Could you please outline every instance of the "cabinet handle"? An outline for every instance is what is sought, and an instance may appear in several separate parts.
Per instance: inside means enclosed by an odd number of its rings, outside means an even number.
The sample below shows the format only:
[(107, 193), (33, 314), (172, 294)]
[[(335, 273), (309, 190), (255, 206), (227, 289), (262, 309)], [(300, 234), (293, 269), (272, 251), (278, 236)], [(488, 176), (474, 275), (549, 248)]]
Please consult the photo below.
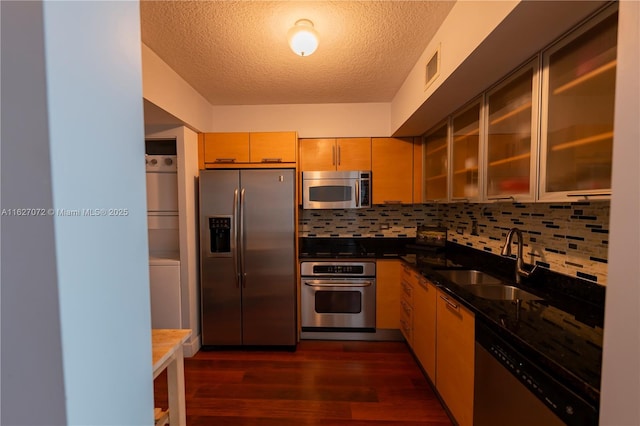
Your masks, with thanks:
[(383, 204), (402, 204), (402, 201), (400, 200), (385, 200), (384, 199)]
[(332, 148), (332, 165), (335, 166), (336, 166), (336, 148), (334, 145)]
[(235, 163), (236, 159), (237, 158), (216, 158), (215, 161), (217, 163)]
[(571, 194), (567, 194), (567, 197), (583, 197), (586, 199), (590, 198), (588, 197), (599, 196), (611, 196), (611, 192), (604, 192), (600, 193), (593, 193)]
[(509, 196), (507, 197), (488, 197), (488, 200), (495, 201), (505, 201), (510, 200), (514, 202), (516, 202), (517, 201), (515, 197), (513, 196)]
[(405, 322), (406, 321), (400, 320), (402, 328), (406, 334), (410, 334), (411, 330), (410, 326)]
[(446, 302), (448, 307), (449, 307), (457, 311), (459, 309), (459, 305), (456, 304), (452, 302), (447, 298), (444, 296), (440, 296), (440, 298)]
[(452, 201), (460, 202), (464, 202), (466, 203), (470, 202), (469, 198), (452, 197)]
[(280, 163), (282, 162), (282, 158), (264, 158), (260, 161), (263, 163)]
[(338, 166), (341, 165), (341, 148), (339, 145), (337, 148), (337, 162)]
[(403, 310), (407, 315), (411, 315), (411, 310), (408, 306), (404, 301), (401, 301), (401, 305)]

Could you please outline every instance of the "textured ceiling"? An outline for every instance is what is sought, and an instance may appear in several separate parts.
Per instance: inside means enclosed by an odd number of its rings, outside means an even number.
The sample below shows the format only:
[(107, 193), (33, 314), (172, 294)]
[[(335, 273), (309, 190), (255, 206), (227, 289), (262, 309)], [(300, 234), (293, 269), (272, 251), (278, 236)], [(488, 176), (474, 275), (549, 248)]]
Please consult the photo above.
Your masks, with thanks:
[[(213, 105), (242, 105), (320, 103), (390, 102), (455, 2), (453, 1), (141, 1), (141, 26), (143, 42)], [(310, 19), (319, 34), (319, 49), (310, 57), (298, 57), (287, 46), (286, 33), (296, 21), (303, 18)]]

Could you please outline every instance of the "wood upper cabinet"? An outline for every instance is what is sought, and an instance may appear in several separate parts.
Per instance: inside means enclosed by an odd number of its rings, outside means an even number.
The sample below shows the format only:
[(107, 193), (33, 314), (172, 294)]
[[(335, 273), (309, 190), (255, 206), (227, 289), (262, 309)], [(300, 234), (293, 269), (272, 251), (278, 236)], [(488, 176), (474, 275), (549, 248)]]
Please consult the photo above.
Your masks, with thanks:
[(452, 134), (450, 150), (451, 159), (450, 165), (451, 201), (477, 201), (481, 195), (479, 188), (480, 177), (479, 168), (480, 163), (481, 119), (481, 101), (477, 100), (453, 116), (451, 120), (451, 130)]
[(421, 137), (415, 137), (413, 144), (413, 203), (416, 204), (422, 203), (423, 197), (423, 143)]
[(519, 201), (533, 201), (535, 184), (537, 180), (538, 102), (538, 63), (536, 59), (526, 65), (486, 94), (486, 169), (485, 196), (486, 200), (497, 200), (510, 198)]
[(299, 162), (301, 171), (371, 170), (371, 138), (366, 137), (364, 138), (338, 138), (310, 139), (300, 139), (299, 144)]
[(419, 284), (414, 286), (413, 311), (414, 316), (413, 329), (413, 350), (420, 363), (434, 384), (436, 379), (436, 308), (437, 302), (436, 289), (435, 285), (425, 278), (420, 275), (417, 271), (412, 271)]
[(437, 341), (436, 354), (436, 386), (450, 411), (461, 426), (473, 425), (474, 379), (475, 347), (475, 319), (473, 314), (445, 292), (437, 289), (437, 300), (436, 337)]
[(448, 121), (439, 125), (431, 131), (424, 137), (423, 148), (423, 202), (444, 201), (448, 201), (448, 131), (449, 125)]
[(202, 142), (201, 154), (204, 159), (204, 166), (208, 168), (227, 167), (232, 164), (260, 164), (265, 165), (287, 163), (296, 163), (297, 143), (297, 132), (257, 132), (253, 133), (239, 132), (237, 133), (205, 133)]
[(383, 329), (400, 329), (400, 299), (401, 295), (400, 278), (402, 266), (400, 260), (390, 259), (376, 261), (376, 327)]
[(205, 164), (216, 163), (244, 163), (249, 162), (249, 133), (204, 133), (204, 144), (203, 151)]
[(297, 136), (295, 132), (254, 132), (249, 134), (250, 162), (255, 163), (296, 163), (297, 141)]
[(541, 142), (541, 170), (539, 198), (544, 201), (563, 201), (581, 196), (609, 198), (611, 188), (611, 182), (614, 123), (615, 85), (617, 61), (617, 18), (615, 3), (602, 14), (561, 40), (543, 55), (542, 91), (543, 107)]
[(414, 149), (413, 138), (372, 138), (371, 143), (373, 204), (398, 203), (413, 203), (413, 153)]

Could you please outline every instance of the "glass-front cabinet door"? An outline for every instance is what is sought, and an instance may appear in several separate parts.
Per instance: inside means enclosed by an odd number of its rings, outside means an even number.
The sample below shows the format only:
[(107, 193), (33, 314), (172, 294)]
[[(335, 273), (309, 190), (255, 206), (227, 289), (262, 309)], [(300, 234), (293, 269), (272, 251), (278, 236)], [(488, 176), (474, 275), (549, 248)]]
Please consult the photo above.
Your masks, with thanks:
[(486, 105), (487, 109), (486, 118), (487, 139), (486, 148), (486, 174), (485, 195), (487, 200), (496, 200), (533, 201), (535, 197), (536, 169), (538, 108), (537, 59), (525, 66), (487, 93)]
[(448, 201), (448, 121), (439, 125), (425, 136), (423, 148), (424, 158), (423, 164), (424, 192), (423, 202), (444, 201)]
[(610, 195), (611, 181), (617, 33), (617, 9), (614, 5), (597, 19), (586, 24), (545, 52), (543, 56), (543, 108), (541, 126), (541, 165), (540, 200), (565, 200), (571, 197), (606, 197)]
[(452, 117), (451, 162), (451, 201), (476, 201), (480, 198), (479, 183), (479, 164), (481, 164), (480, 151), (481, 130), (480, 125), (481, 100), (477, 100)]

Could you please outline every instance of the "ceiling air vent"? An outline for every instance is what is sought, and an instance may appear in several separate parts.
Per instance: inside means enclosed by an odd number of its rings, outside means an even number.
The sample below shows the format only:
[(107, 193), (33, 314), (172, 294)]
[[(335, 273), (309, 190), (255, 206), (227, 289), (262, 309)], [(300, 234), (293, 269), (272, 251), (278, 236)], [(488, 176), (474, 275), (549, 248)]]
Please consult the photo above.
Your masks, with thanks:
[(440, 71), (440, 46), (439, 44), (436, 50), (429, 60), (426, 65), (425, 72), (425, 90), (434, 82), (439, 75)]

